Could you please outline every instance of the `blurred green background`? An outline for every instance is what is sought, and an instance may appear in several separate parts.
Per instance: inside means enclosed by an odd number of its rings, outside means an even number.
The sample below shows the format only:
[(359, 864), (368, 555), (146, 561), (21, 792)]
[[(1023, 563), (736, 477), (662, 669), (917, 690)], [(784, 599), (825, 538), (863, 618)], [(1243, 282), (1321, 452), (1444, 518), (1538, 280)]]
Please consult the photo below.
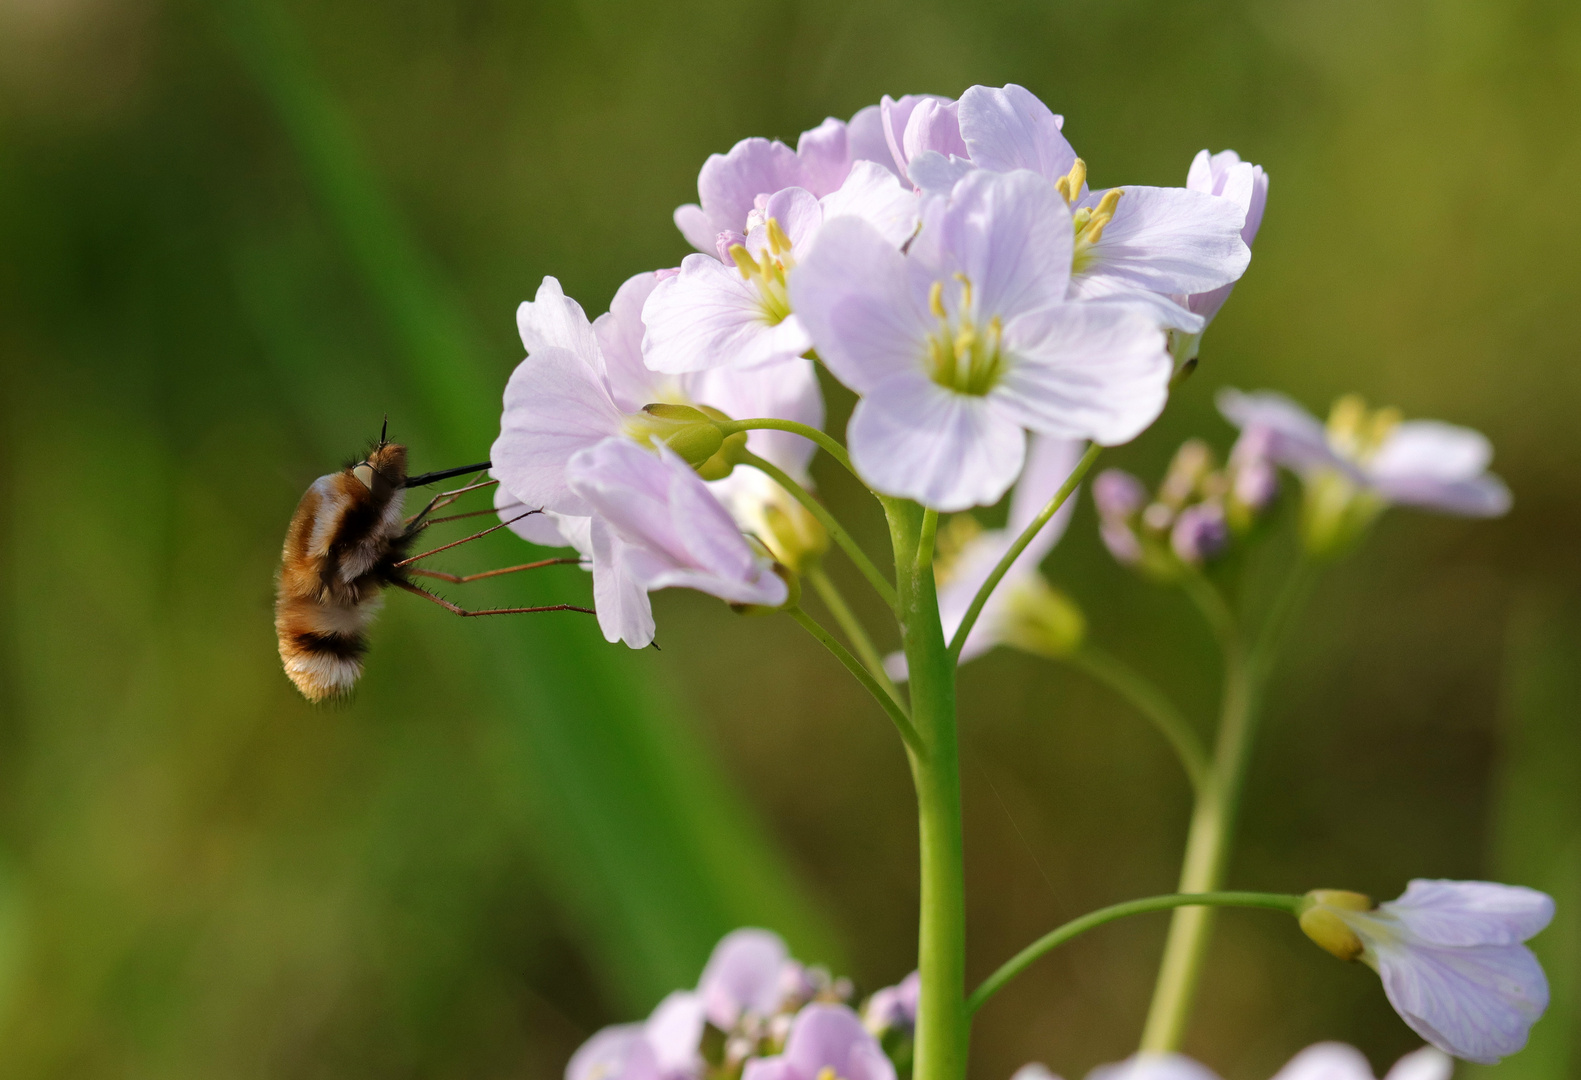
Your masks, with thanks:
[[(751, 133), (785, 137), (891, 94), (1020, 81), (1060, 111), (1096, 182), (1180, 183), (1197, 149), (1233, 147), (1271, 172), (1273, 193), (1252, 269), (1204, 344), (1202, 367), (1155, 429), (1111, 459), (1154, 478), (1184, 436), (1231, 439), (1210, 406), (1217, 386), (1280, 387), (1320, 411), (1345, 390), (1488, 431), (1517, 500), (1508, 519), (1472, 524), (1396, 511), (1324, 584), (1294, 635), (1270, 698), (1232, 885), (1287, 891), (1335, 885), (1393, 897), (1411, 876), (1500, 877), (1559, 896), (1561, 918), (1539, 941), (1557, 996), (1528, 1053), (1483, 1076), (1552, 1080), (1581, 1073), (1581, 565), (1577, 561), (1581, 310), (1581, 7), (1563, 0), (1292, 0), (697, 4), (226, 0), (0, 0), (0, 1077), (558, 1077), (569, 1052), (599, 1024), (643, 1015), (667, 988), (691, 983), (716, 936), (742, 922), (769, 925), (872, 990), (909, 971), (916, 932), (913, 805), (898, 740), (857, 687), (787, 620), (745, 620), (695, 594), (658, 598), (663, 653), (608, 647), (576, 617), (462, 623), (399, 595), (378, 624), (368, 676), (351, 706), (310, 709), (279, 674), (270, 621), (271, 578), (285, 524), (304, 486), (372, 438), (384, 413), (421, 470), (486, 454), (505, 377), (519, 357), (512, 312), (550, 272), (596, 313), (630, 272), (676, 263), (687, 249), (669, 222), (706, 156)], [(1053, 924), (1097, 905), (1172, 888), (1188, 806), (1185, 781), (1136, 715), (1081, 675), (1004, 651), (969, 666), (961, 680), (974, 978)], [(1344, 1038), (1383, 1065), (1416, 1044), (1366, 969), (1334, 963), (1276, 916), (1231, 912), (1221, 926), (1189, 1049), (1233, 1080), (1260, 1080), (1307, 1042)], [(983, 1013), (972, 1075), (1000, 1079), (1031, 1058), (1073, 1078), (1135, 1046), (1166, 921), (1156, 916), (1105, 928), (1042, 963)], [(1210, 639), (1179, 596), (1138, 583), (1103, 554), (1084, 505), (1048, 573), (1081, 602), (1103, 644), (1159, 677), (1200, 720), (1212, 714), (1217, 677)], [(569, 567), (471, 588), (485, 601), (586, 595)], [(818, 471), (827, 499), (878, 552), (884, 544), (872, 505), (840, 474)], [(520, 545), (497, 536), (454, 555), (460, 570), (520, 561)]]

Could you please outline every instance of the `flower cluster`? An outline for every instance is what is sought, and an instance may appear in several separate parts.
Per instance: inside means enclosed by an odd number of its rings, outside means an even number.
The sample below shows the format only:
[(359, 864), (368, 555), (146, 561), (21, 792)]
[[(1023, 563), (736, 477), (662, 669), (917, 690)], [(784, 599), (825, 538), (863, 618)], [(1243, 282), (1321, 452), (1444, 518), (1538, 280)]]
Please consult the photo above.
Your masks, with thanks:
[(695, 990), (672, 991), (643, 1023), (610, 1026), (594, 1034), (575, 1054), (566, 1068), (566, 1080), (815, 1080), (832, 1075), (845, 1080), (897, 1080), (896, 1060), (909, 1070), (910, 1032), (916, 1018), (917, 988), (915, 977), (871, 995), (860, 1014), (849, 1005), (854, 993), (848, 979), (832, 979), (824, 969), (807, 967), (791, 958), (782, 940), (766, 930), (742, 929), (727, 935), (714, 949)]
[[(1175, 360), (1185, 357), (1247, 266), (1268, 187), (1264, 172), (1229, 152), (1197, 155), (1183, 187), (1089, 187), (1087, 166), (1063, 135), (1063, 120), (1022, 87), (972, 87), (957, 100), (926, 96), (887, 98), (845, 122), (828, 118), (795, 145), (753, 137), (707, 159), (698, 178), (699, 201), (676, 210), (676, 225), (697, 250), (674, 268), (636, 275), (621, 287), (607, 313), (591, 321), (551, 277), (517, 315), (526, 357), (510, 380), (492, 461), (501, 511), (543, 510), (511, 526), (534, 543), (574, 546), (592, 570), (599, 623), (607, 639), (642, 648), (654, 639), (649, 592), (672, 586), (692, 587), (745, 607), (773, 608), (794, 602), (794, 573), (818, 558), (829, 538), (782, 480), (805, 487), (812, 444), (790, 432), (820, 427), (823, 409), (812, 357), (860, 397), (846, 433), (853, 467), (875, 491), (950, 513), (997, 502), (1028, 467), (1028, 444), (1125, 443), (1151, 423), (1165, 405)], [(976, 644), (1005, 634), (1006, 620), (994, 618)]]

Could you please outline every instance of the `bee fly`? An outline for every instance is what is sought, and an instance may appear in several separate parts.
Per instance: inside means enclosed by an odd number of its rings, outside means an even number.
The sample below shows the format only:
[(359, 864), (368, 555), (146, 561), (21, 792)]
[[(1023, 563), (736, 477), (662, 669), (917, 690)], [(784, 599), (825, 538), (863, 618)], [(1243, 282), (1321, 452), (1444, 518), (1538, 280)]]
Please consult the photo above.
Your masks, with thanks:
[(565, 604), (467, 611), (412, 582), (412, 575), (436, 578), (458, 584), (549, 565), (580, 562), (575, 558), (555, 558), (464, 576), (417, 568), (418, 561), (485, 535), (540, 510), (529, 510), (475, 534), (412, 557), (406, 554), (421, 531), (436, 523), (495, 512), (491, 509), (437, 519), (430, 515), (469, 492), (494, 486), (495, 480), (478, 481), (435, 496), (418, 514), (402, 519), (405, 490), (489, 469), (487, 462), (408, 477), (406, 447), (386, 441), (387, 426), (366, 458), (316, 480), (301, 499), (287, 532), (277, 584), (275, 619), (279, 649), (286, 673), (310, 702), (347, 694), (362, 674), (362, 658), (367, 649), (366, 630), (378, 608), (381, 591), (389, 585), (411, 592), (463, 617), (590, 609)]

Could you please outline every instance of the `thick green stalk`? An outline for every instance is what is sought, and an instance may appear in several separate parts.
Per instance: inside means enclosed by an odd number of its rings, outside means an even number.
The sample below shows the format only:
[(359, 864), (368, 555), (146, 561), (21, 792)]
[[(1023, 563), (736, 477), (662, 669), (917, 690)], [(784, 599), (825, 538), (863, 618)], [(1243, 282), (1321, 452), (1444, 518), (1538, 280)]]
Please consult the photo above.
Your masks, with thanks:
[(967, 1001), (968, 1014), (973, 1014), (1006, 984), (1049, 951), (1091, 929), (1121, 918), (1168, 909), (1184, 909), (1208, 906), (1229, 906), (1252, 907), (1284, 911), (1293, 915), (1300, 909), (1305, 897), (1295, 895), (1247, 892), (1213, 892), (1194, 894), (1172, 894), (1127, 901), (1094, 911), (1063, 924), (1024, 948), (984, 981)]
[(927, 748), (926, 756), (911, 754), (911, 765), (918, 801), (921, 887), (918, 955), (921, 989), (915, 1041), (914, 1080), (962, 1080), (966, 1072), (969, 1030), (965, 1001), (965, 910), (961, 794), (955, 707), (955, 661), (944, 640), (930, 557), (918, 551), (925, 518), (920, 506), (899, 500), (885, 500), (894, 549), (901, 625), (908, 664), (913, 722)]

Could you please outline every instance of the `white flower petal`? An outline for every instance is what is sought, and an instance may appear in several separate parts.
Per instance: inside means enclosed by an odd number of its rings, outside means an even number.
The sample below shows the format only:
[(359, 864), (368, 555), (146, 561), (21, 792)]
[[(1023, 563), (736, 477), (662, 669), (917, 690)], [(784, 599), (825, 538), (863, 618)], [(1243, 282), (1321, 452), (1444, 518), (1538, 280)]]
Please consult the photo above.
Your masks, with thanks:
[[(915, 233), (918, 216), (918, 199), (891, 172), (872, 162), (858, 161), (852, 165), (848, 177), (838, 190), (820, 199), (824, 221), (840, 216), (854, 216), (866, 221), (898, 249)], [(803, 258), (807, 255), (798, 245), (797, 256)]]
[(1377, 964), (1387, 997), (1405, 1022), (1434, 1046), (1465, 1060), (1490, 1064), (1523, 1048), (1530, 1028), (1547, 1007), (1549, 992), (1545, 975), (1532, 952), (1523, 945), (1448, 948), (1379, 943), (1375, 947)]
[[(1126, 186), (1115, 208), (1114, 217), (1087, 253), (1087, 262), (1078, 277), (1112, 277), (1139, 288), (1166, 295), (1204, 292), (1237, 280), (1249, 264), (1250, 252), (1240, 235), (1246, 212), (1231, 201), (1183, 188)], [(1107, 192), (1094, 190), (1080, 203), (1084, 206), (1096, 206)]]
[[(1014, 536), (1020, 534), (1043, 509), (1068, 479), (1086, 449), (1082, 440), (1035, 434), (1030, 441), (1026, 462), (1012, 494), (1006, 529)], [(1076, 492), (1071, 496), (1029, 546), (1029, 551), (1039, 546), (1045, 555), (1063, 534), (1076, 505)], [(1040, 555), (1034, 562), (1043, 561)]]
[(1453, 1059), (1435, 1047), (1427, 1046), (1402, 1057), (1389, 1072), (1384, 1080), (1449, 1080), (1453, 1071)]
[(593, 330), (601, 352), (609, 388), (617, 407), (626, 412), (636, 412), (649, 403), (671, 400), (677, 390), (672, 380), (646, 367), (642, 355), (642, 342), (645, 330), (641, 315), (647, 299), (659, 283), (659, 278), (653, 271), (633, 275), (622, 284), (611, 301), (610, 310), (593, 321)]
[[(573, 518), (547, 511), (530, 514), (526, 511), (537, 509), (523, 502), (502, 484), (496, 485), (493, 500), (498, 516), (510, 531), (531, 543), (552, 547), (574, 546), (575, 542), (568, 534), (565, 523), (569, 521), (586, 521), (582, 518)], [(493, 469), (489, 474), (498, 479)]]
[(697, 204), (684, 204), (676, 209), (673, 214), (674, 223), (687, 241), (700, 251), (711, 254), (715, 251), (717, 234), (722, 230), (716, 228), (705, 211)]
[(1412, 939), (1428, 944), (1451, 947), (1519, 944), (1536, 935), (1552, 921), (1555, 904), (1550, 896), (1534, 889), (1489, 882), (1414, 878), (1401, 898), (1380, 905), (1380, 912), (1396, 919)]
[(1165, 296), (1115, 276), (1098, 273), (1094, 274), (1081, 274), (1072, 279), (1069, 298), (1090, 303), (1121, 303), (1145, 309), (1158, 327), (1188, 335), (1199, 335), (1206, 327), (1208, 321), (1191, 307), (1179, 302), (1184, 298)]
[(1508, 490), (1500, 478), (1484, 472), (1492, 457), (1492, 446), (1482, 434), (1470, 429), (1435, 421), (1410, 421), (1399, 425), (1364, 469), (1370, 482), (1391, 502), (1424, 507), (1466, 516), (1493, 517), (1507, 512), (1512, 501)]
[[(741, 140), (725, 155), (711, 155), (699, 173), (698, 187), (701, 206), (715, 234), (726, 231), (743, 231), (757, 195), (771, 195), (787, 187), (804, 186), (805, 170), (796, 153), (782, 143), (756, 137)], [(706, 252), (713, 249), (712, 235), (706, 246), (693, 244)]]
[(626, 1024), (603, 1028), (583, 1043), (567, 1064), (564, 1076), (565, 1080), (661, 1080), (657, 1061), (645, 1038), (641, 1024)]
[(849, 146), (847, 123), (829, 116), (818, 127), (802, 132), (797, 142), (796, 155), (801, 162), (805, 185), (814, 195), (825, 195), (835, 190), (846, 180), (852, 161)]
[(872, 161), (899, 177), (893, 155), (889, 148), (884, 130), (882, 108), (876, 104), (859, 110), (851, 119), (847, 128), (847, 142), (852, 161)]
[(886, 494), (912, 498), (935, 510), (950, 512), (996, 503), (1018, 476), (1025, 456), (1025, 436), (1014, 420), (1004, 415), (989, 398), (958, 394), (939, 386), (915, 369), (886, 379), (859, 401), (848, 425), (849, 448), (855, 468), (875, 489)]
[(1010, 1080), (1061, 1080), (1049, 1068), (1041, 1063), (1033, 1062), (1020, 1067), (1012, 1076)]
[(1050, 184), (1029, 170), (1003, 174), (979, 170), (966, 176), (956, 186), (945, 209), (921, 230), (909, 253), (921, 273), (946, 282), (958, 271), (971, 282), (975, 309), (985, 320), (994, 314), (1007, 322), (1022, 313), (1063, 301), (1068, 288), (1074, 232), (1068, 208)]
[(1052, 436), (1090, 439), (1104, 445), (1116, 445), (1132, 439), (1158, 416), (1166, 402), (1172, 365), (1163, 333), (1139, 312), (1121, 305), (1091, 304), (1062, 304), (1021, 316), (1005, 326), (1004, 343), (1011, 360), (1007, 371), (990, 396), (1025, 426)]
[(1220, 1080), (1215, 1073), (1191, 1059), (1179, 1054), (1151, 1054), (1146, 1053), (1136, 1055), (1123, 1062), (1098, 1067), (1088, 1074), (1087, 1080)]
[(679, 990), (667, 994), (643, 1025), (644, 1035), (656, 1058), (661, 1071), (667, 1076), (682, 1077), (694, 1075), (700, 1071), (703, 1063), (699, 1049), (704, 1031), (705, 1018), (702, 997), (695, 992)]
[[(764, 222), (774, 218), (791, 243), (794, 250), (803, 250), (810, 245), (822, 224), (824, 215), (819, 200), (809, 191), (799, 186), (778, 191), (767, 200), (761, 215)], [(755, 224), (748, 234), (746, 246), (754, 258), (761, 258), (770, 247), (766, 224)]]
[(973, 163), (996, 172), (1008, 172), (1019, 169), (1031, 170), (1051, 182), (1069, 173), (1077, 156), (1061, 132), (1062, 119), (1051, 112), (1045, 104), (1021, 86), (1010, 84), (1002, 88), (974, 86), (962, 95), (959, 112), (961, 132)]
[(1220, 390), (1216, 397), (1217, 408), (1226, 419), (1242, 430), (1263, 429), (1271, 435), (1268, 454), (1271, 459), (1299, 473), (1315, 468), (1337, 468), (1351, 472), (1355, 471), (1335, 455), (1328, 442), (1324, 425), (1299, 405), (1284, 395), (1271, 391), (1248, 393), (1227, 387)]
[(1273, 1080), (1374, 1080), (1373, 1070), (1367, 1058), (1353, 1047), (1341, 1043), (1327, 1042), (1313, 1045), (1300, 1052), (1276, 1074)]
[(915, 370), (923, 357), (929, 324), (924, 310), (913, 299), (906, 258), (870, 224), (857, 218), (841, 217), (828, 221), (809, 256), (788, 276), (788, 287), (792, 306), (826, 366), (842, 383), (859, 393), (867, 393), (874, 385), (896, 372)]
[(599, 624), (606, 641), (613, 643), (622, 641), (634, 649), (646, 648), (654, 639), (655, 625), (648, 593), (642, 579), (643, 560), (649, 558), (644, 551), (631, 545), (602, 519), (589, 518), (589, 538), (591, 553), (594, 605)]
[(514, 369), (505, 392), (501, 431), (490, 452), (494, 472), (509, 491), (526, 504), (565, 513), (587, 514), (586, 504), (569, 489), (564, 475), (568, 460), (579, 451), (620, 432), (623, 417), (609, 397), (602, 380), (577, 355), (564, 348), (541, 348)]
[(747, 367), (784, 360), (801, 355), (811, 344), (794, 315), (771, 325), (757, 290), (733, 267), (727, 267), (707, 256), (692, 254), (683, 261), (680, 273), (660, 282), (644, 305), (643, 318), (646, 328), (642, 349), (646, 365), (659, 372), (677, 374), (724, 366)]
[(518, 306), (517, 321), (520, 337), (529, 355), (553, 347), (569, 350), (593, 371), (603, 374), (603, 364), (592, 328), (583, 310), (577, 302), (565, 296), (557, 279), (546, 275), (533, 301), (524, 302)]
[(958, 182), (977, 167), (970, 159), (942, 155), (936, 151), (924, 151), (911, 159), (908, 168), (908, 177), (914, 186), (926, 194), (947, 197)]

